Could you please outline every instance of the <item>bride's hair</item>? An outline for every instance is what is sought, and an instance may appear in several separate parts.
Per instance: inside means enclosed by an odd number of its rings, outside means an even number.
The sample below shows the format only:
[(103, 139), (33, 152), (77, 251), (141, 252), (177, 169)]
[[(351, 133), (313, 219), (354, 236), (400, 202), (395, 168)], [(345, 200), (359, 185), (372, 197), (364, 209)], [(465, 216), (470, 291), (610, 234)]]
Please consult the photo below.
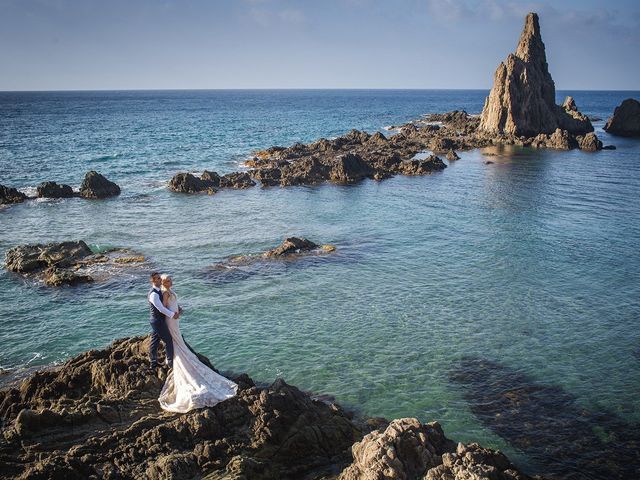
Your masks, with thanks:
[[(161, 276), (161, 280), (163, 281), (167, 279), (169, 279), (172, 277), (168, 274), (162, 274)], [(162, 291), (168, 291), (168, 289), (162, 285), (161, 288)]]

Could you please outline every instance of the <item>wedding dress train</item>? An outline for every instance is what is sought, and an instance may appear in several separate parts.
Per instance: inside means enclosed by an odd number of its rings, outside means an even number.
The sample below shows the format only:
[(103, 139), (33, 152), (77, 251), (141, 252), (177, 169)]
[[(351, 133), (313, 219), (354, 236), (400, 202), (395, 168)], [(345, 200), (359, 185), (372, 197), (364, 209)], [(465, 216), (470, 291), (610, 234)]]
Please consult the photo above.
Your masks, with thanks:
[[(167, 324), (172, 338), (174, 350), (173, 369), (167, 378), (160, 395), (159, 400), (162, 409), (173, 412), (183, 413), (195, 409), (214, 405), (235, 396), (238, 388), (235, 383), (212, 370), (200, 361), (196, 355), (188, 348), (180, 332), (179, 320), (167, 319)], [(174, 311), (178, 310), (177, 295), (171, 290), (165, 290), (162, 295), (169, 295), (169, 303), (168, 308)]]

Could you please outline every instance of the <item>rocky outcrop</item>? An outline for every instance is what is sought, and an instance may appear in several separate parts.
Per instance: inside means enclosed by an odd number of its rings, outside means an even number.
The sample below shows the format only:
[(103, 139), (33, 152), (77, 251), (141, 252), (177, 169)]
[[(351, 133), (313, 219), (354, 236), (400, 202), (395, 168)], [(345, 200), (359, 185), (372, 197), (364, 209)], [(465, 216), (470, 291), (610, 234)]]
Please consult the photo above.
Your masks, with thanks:
[(396, 479), (411, 480), (415, 479), (434, 480), (527, 480), (531, 478), (517, 470), (501, 452), (484, 448), (476, 444), (465, 445), (461, 443), (457, 445), (445, 437), (443, 430), (437, 422), (423, 424), (414, 418), (405, 418), (392, 421), (384, 431), (376, 430), (370, 433), (352, 447), (353, 463), (340, 474), (337, 480), (377, 480)]
[(246, 189), (256, 185), (247, 172), (234, 172), (221, 176), (218, 173), (205, 170), (199, 178), (190, 173), (178, 173), (170, 180), (169, 187), (172, 191), (183, 193), (195, 193), (206, 192), (211, 195), (216, 193), (219, 188)]
[[(457, 447), (445, 437), (438, 423), (422, 424), (414, 419), (395, 420), (388, 425), (386, 421), (357, 422), (337, 404), (317, 400), (281, 379), (267, 386), (258, 386), (245, 374), (225, 374), (239, 385), (238, 395), (213, 407), (195, 410), (184, 414), (170, 414), (160, 409), (157, 399), (167, 374), (166, 370), (148, 371), (147, 336), (117, 340), (106, 349), (86, 351), (57, 368), (34, 373), (21, 383), (0, 391), (0, 416), (2, 423), (0, 442), (0, 478), (17, 480), (60, 478), (71, 480), (96, 478), (184, 480), (193, 478), (251, 480), (284, 479), (411, 479), (426, 478), (435, 480), (490, 479), (524, 479), (500, 453), (473, 445)], [(207, 358), (199, 355), (204, 364), (215, 370)], [(370, 433), (370, 426), (382, 428)]]
[(131, 252), (125, 249), (116, 249), (100, 254), (94, 254), (85, 242), (80, 240), (57, 243), (24, 245), (12, 248), (6, 252), (5, 261), (5, 268), (28, 278), (32, 278), (42, 281), (49, 286), (77, 285), (94, 281), (94, 277), (101, 279), (111, 276), (118, 271), (111, 267), (125, 268), (131, 264), (142, 264), (145, 260), (143, 256), (131, 256)]
[[(265, 479), (319, 477), (328, 469), (339, 469), (348, 462), (349, 448), (362, 434), (338, 405), (319, 402), (280, 379), (269, 386), (257, 387), (247, 375), (229, 375), (239, 386), (239, 395), (213, 407), (197, 410), (184, 414), (167, 414), (160, 409), (157, 399), (167, 372), (149, 373), (146, 340), (140, 337), (117, 341), (105, 350), (93, 350), (80, 355), (56, 370), (36, 373), (16, 388), (0, 391), (0, 416), (4, 419), (0, 444), (0, 477), (16, 479), (37, 478), (85, 479), (90, 478), (153, 479), (228, 478)], [(200, 358), (213, 369), (205, 357)]]
[(4, 205), (24, 202), (28, 197), (23, 193), (14, 188), (3, 186), (5, 185), (0, 185), (0, 205)]
[(13, 248), (7, 251), (5, 259), (5, 265), (8, 270), (24, 274), (37, 272), (49, 267), (65, 268), (69, 267), (78, 261), (92, 254), (92, 251), (84, 241), (67, 241), (69, 242), (42, 244), (24, 245)]
[(219, 185), (220, 178), (216, 173), (217, 178), (213, 177), (210, 173), (205, 171), (201, 177), (199, 178), (190, 173), (178, 173), (169, 181), (169, 188), (173, 191), (181, 193), (194, 193), (207, 192), (208, 194), (212, 194), (216, 193), (216, 189)]
[(609, 134), (626, 137), (640, 137), (640, 102), (632, 98), (630, 98), (623, 101), (619, 106), (615, 108), (613, 116), (608, 119), (604, 127), (605, 131)]
[(52, 181), (48, 181), (40, 184), (37, 188), (37, 197), (42, 198), (69, 198), (74, 196), (73, 190), (71, 186), (63, 184), (58, 184)]
[(89, 199), (101, 199), (116, 196), (120, 194), (121, 190), (119, 186), (105, 178), (103, 175), (95, 171), (88, 171), (79, 189), (81, 197)]
[[(593, 132), (589, 132), (583, 137), (578, 137), (579, 147), (581, 150), (593, 152), (600, 150), (605, 148), (602, 143)], [(615, 149), (615, 147), (612, 148)]]
[(530, 12), (526, 17), (524, 27), (515, 54), (509, 54), (506, 60), (498, 66), (494, 78), (494, 84), (484, 106), (480, 120), (480, 130), (496, 134), (503, 133), (519, 136), (534, 137), (541, 133), (552, 134), (556, 129), (565, 130), (574, 135), (587, 133), (593, 131), (591, 123), (587, 117), (578, 112), (573, 99), (569, 97), (562, 106), (555, 105), (555, 85), (548, 69), (544, 44), (541, 37), (538, 15)]
[(245, 189), (255, 186), (256, 184), (251, 178), (249, 174), (245, 172), (233, 172), (220, 177), (219, 186), (222, 188)]

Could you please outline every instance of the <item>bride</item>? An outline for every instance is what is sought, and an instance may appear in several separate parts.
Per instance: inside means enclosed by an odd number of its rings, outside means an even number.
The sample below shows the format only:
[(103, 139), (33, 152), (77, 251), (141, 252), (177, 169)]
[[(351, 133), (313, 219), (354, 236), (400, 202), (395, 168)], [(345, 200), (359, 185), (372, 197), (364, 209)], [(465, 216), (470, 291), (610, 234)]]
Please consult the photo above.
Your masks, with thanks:
[[(169, 373), (160, 395), (159, 400), (162, 409), (173, 412), (183, 413), (198, 408), (212, 406), (236, 395), (238, 387), (234, 382), (220, 375), (201, 362), (186, 344), (180, 332), (179, 320), (167, 319), (167, 324), (172, 338), (174, 349), (173, 369)], [(168, 275), (162, 275), (162, 297), (164, 306), (173, 311), (178, 311), (179, 307), (176, 294), (172, 290), (172, 278)]]

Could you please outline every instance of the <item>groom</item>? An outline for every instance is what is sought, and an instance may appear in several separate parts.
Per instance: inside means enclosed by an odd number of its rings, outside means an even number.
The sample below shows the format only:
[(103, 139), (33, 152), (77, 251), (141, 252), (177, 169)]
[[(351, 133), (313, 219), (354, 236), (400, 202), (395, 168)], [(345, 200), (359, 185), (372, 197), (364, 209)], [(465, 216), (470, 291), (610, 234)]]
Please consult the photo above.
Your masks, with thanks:
[(179, 316), (179, 312), (175, 312), (166, 308), (162, 303), (161, 278), (159, 273), (153, 272), (150, 276), (152, 287), (148, 295), (148, 301), (150, 305), (150, 324), (152, 329), (151, 340), (149, 350), (149, 355), (151, 366), (151, 370), (157, 368), (157, 352), (160, 339), (164, 342), (166, 351), (167, 363), (170, 369), (173, 365), (173, 342), (166, 321), (166, 317), (176, 320)]

